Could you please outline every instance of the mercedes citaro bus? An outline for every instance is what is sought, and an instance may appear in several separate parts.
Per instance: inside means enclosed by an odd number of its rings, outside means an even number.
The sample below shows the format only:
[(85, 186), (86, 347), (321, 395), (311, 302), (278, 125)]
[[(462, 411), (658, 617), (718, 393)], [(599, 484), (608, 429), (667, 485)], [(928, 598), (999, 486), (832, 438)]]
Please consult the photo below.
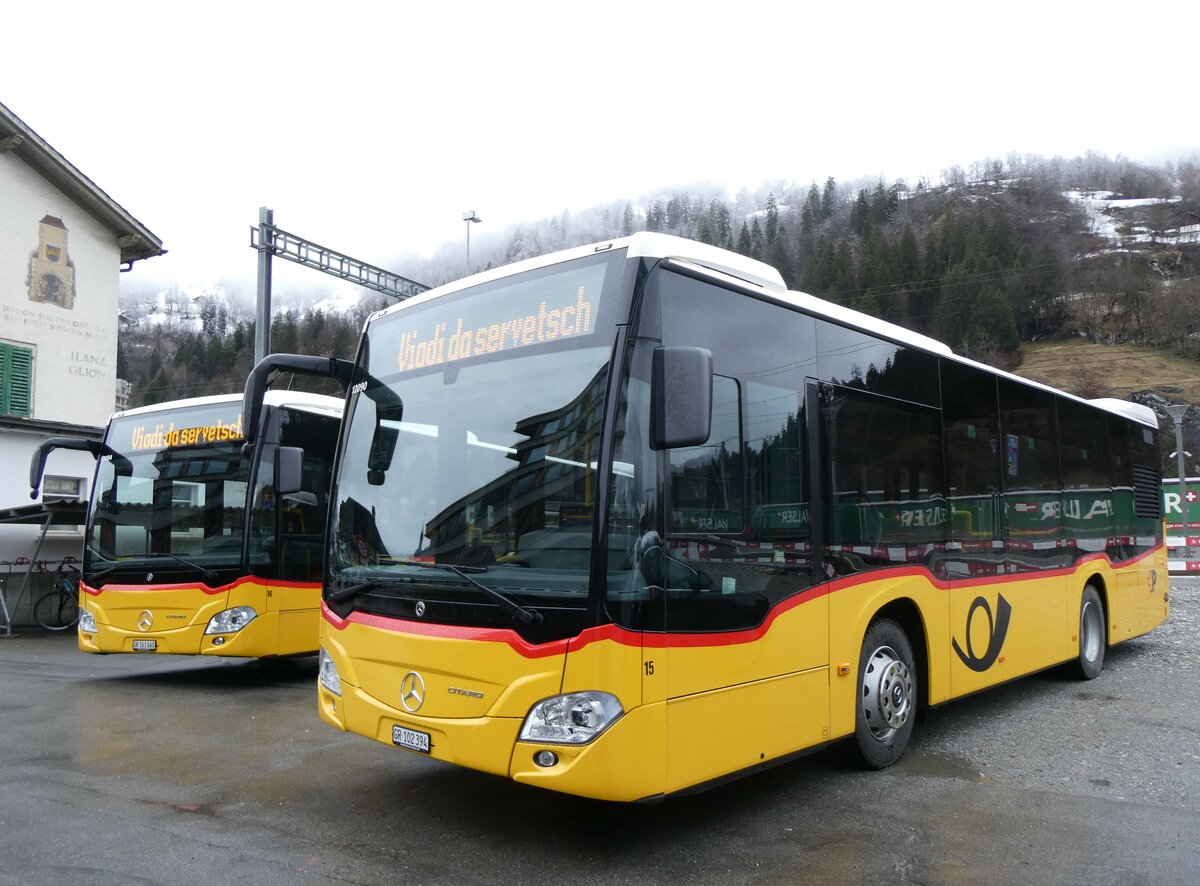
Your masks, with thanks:
[[(845, 738), (870, 768), (895, 762), (911, 736), (916, 712), (1058, 664), (1095, 678), (1110, 645), (1150, 631), (1168, 616), (1155, 415), (1132, 402), (1084, 400), (962, 358), (937, 341), (786, 288), (778, 272), (755, 260), (678, 238), (641, 234), (495, 269), (419, 295), (368, 318), (355, 362), (276, 355), (274, 367), (326, 371), (350, 389), (331, 486), (317, 703), (326, 723), (394, 747), (557, 791), (629, 802), (696, 790)], [(247, 411), (253, 410), (269, 367), (260, 364), (247, 383)]]
[(271, 391), (265, 399), (255, 445), (247, 447), (241, 394), (172, 401), (116, 413), (109, 421), (102, 441), (57, 437), (45, 441), (31, 460), (30, 483), (36, 494), (48, 454), (56, 448), (87, 449), (98, 459), (88, 507), (80, 585), (79, 650), (96, 653), (158, 653), (261, 657), (314, 653), (317, 648), (323, 537), (331, 468), (343, 401), (320, 395)]

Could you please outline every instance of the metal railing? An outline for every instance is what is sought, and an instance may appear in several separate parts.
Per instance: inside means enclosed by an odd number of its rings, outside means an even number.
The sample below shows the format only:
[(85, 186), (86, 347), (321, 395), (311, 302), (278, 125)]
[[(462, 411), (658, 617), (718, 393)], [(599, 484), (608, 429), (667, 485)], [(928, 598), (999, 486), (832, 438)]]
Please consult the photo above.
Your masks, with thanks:
[[(0, 615), (3, 619), (3, 631), (0, 635), (0, 639), (16, 636), (13, 630), (15, 618), (20, 610), (22, 600), (29, 594), (30, 608), (30, 620), (32, 624), (32, 605), (35, 598), (33, 583), (35, 576), (44, 576), (48, 582), (52, 582), (55, 575), (69, 568), (78, 568), (79, 559), (69, 555), (58, 561), (43, 559), (34, 561), (27, 557), (19, 557), (12, 561), (0, 560)], [(25, 567), (24, 573), (16, 572), (23, 577), (14, 600), (7, 599), (8, 586), (16, 570)]]

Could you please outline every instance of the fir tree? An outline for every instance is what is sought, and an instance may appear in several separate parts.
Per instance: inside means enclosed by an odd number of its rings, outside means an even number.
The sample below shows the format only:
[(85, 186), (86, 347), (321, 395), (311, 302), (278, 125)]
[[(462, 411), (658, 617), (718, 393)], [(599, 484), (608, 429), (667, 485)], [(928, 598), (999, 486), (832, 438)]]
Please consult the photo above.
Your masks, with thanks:
[(778, 234), (779, 222), (779, 212), (776, 199), (772, 191), (767, 198), (765, 218), (765, 232), (766, 244), (768, 247), (773, 246)]
[(829, 218), (833, 215), (837, 200), (837, 188), (835, 180), (832, 176), (827, 178), (821, 196), (819, 218), (823, 221)]
[(752, 256), (752, 249), (750, 233), (747, 223), (744, 220), (737, 242), (736, 251), (743, 255), (748, 256)]
[(851, 230), (860, 236), (864, 236), (870, 223), (870, 209), (865, 190), (860, 190), (851, 208), (849, 220)]
[(801, 237), (807, 241), (811, 238), (818, 222), (824, 218), (820, 194), (814, 181), (810, 186), (807, 196), (801, 209)]

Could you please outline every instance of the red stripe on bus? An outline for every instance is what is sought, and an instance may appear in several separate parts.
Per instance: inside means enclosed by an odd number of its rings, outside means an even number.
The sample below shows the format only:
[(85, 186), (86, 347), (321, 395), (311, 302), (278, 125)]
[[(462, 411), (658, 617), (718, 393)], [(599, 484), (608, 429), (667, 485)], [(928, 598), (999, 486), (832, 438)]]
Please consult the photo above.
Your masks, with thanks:
[[(1092, 561), (1109, 558), (1103, 553), (1096, 553), (1083, 558), (1073, 566), (1055, 570), (1032, 571), (951, 581), (936, 578), (924, 567), (907, 565), (870, 571), (828, 581), (783, 600), (774, 606), (761, 624), (751, 629), (724, 632), (678, 633), (629, 630), (612, 623), (586, 629), (574, 637), (545, 644), (529, 644), (515, 630), (507, 628), (484, 628), (438, 624), (355, 612), (342, 619), (322, 602), (322, 612), (326, 622), (340, 632), (353, 623), (387, 631), (447, 639), (505, 643), (525, 658), (538, 658), (578, 651), (593, 643), (605, 641), (642, 648), (692, 648), (730, 646), (754, 642), (765, 636), (777, 618), (797, 607), (826, 595), (850, 589), (866, 583), (910, 577), (926, 577), (932, 586), (945, 590), (1060, 577), (1075, 573)], [(1122, 563), (1122, 567), (1141, 561), (1163, 549), (1161, 544), (1145, 553)]]
[(468, 626), (444, 625), (355, 612), (343, 619), (322, 603), (322, 613), (327, 623), (337, 630), (342, 631), (351, 623), (393, 632), (447, 639), (506, 643), (523, 656), (529, 658), (546, 657), (566, 653), (569, 640), (564, 639), (544, 644), (531, 644), (524, 640), (514, 630), (505, 628), (484, 628)]
[(201, 584), (188, 583), (156, 584), (145, 585), (107, 584), (99, 588), (94, 588), (82, 582), (79, 586), (81, 591), (97, 598), (106, 591), (137, 592), (159, 592), (185, 590), (199, 590), (208, 595), (215, 595), (231, 591), (245, 584), (254, 584), (272, 588), (319, 589), (322, 585), (312, 582), (281, 581), (267, 580), (252, 576), (243, 576), (229, 584), (211, 588)]
[(935, 580), (941, 586), (966, 587), (983, 586), (1018, 581), (1069, 576), (1083, 569), (1087, 564), (1102, 560), (1107, 561), (1113, 569), (1125, 569), (1154, 555), (1164, 548), (1162, 543), (1135, 557), (1122, 561), (1118, 564), (1112, 562), (1106, 553), (1098, 552), (1084, 556), (1071, 566), (1048, 570), (1038, 570), (1032, 569), (1021, 572), (1008, 573), (990, 576), (977, 576), (955, 580), (943, 579)]

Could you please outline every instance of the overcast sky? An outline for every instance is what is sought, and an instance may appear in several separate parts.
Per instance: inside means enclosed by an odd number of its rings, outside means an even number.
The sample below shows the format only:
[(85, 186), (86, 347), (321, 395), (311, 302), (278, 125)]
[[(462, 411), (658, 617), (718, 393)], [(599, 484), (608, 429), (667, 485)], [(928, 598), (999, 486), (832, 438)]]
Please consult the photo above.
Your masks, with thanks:
[(464, 210), (475, 209), (484, 220), (472, 236), (668, 187), (711, 182), (735, 191), (773, 181), (939, 178), (942, 169), (1012, 152), (1073, 156), (1091, 150), (1153, 162), (1196, 154), (1200, 141), (1193, 86), (1200, 3), (1186, 0), (1141, 4), (1046, 0), (997, 3), (627, 2), (300, 3), (177, 2), (5, 4), (0, 100), (160, 238), (171, 254), (137, 265), (133, 275), (191, 285), (255, 273), (248, 232), (262, 206), (273, 207), (277, 226), (395, 271), (397, 257), (465, 239)]

